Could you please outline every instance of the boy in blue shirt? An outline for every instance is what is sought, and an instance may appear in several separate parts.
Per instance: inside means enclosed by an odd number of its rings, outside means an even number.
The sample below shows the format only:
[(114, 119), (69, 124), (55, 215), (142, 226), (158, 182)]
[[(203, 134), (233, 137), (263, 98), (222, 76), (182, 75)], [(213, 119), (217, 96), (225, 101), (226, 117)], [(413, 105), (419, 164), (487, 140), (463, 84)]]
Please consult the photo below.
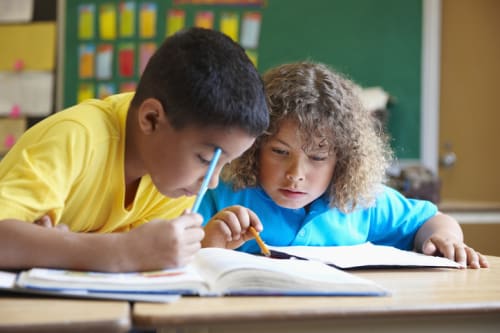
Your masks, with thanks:
[(385, 134), (378, 132), (371, 115), (363, 109), (350, 81), (324, 65), (306, 62), (279, 66), (267, 72), (264, 77), (271, 121), (267, 132), (258, 138), (250, 149), (223, 170), (223, 181), (206, 195), (200, 210), (206, 222), (203, 247), (237, 248), (242, 251), (258, 253), (259, 249), (249, 230), (249, 225), (262, 232), (261, 237), (268, 245), (279, 246), (301, 245), (322, 246), (352, 245), (368, 242), (421, 252), (430, 255), (441, 255), (473, 268), (484, 267), (488, 265), (485, 257), (463, 243), (463, 236), (460, 226), (453, 218), (439, 212), (435, 205), (427, 201), (407, 199), (398, 192), (383, 185), (386, 169), (392, 156)]

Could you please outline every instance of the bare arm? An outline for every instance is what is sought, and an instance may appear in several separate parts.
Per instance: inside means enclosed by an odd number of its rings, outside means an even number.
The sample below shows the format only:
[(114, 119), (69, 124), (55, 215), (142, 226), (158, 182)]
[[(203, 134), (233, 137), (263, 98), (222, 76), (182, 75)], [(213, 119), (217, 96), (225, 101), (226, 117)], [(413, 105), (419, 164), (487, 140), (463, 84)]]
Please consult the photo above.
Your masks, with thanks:
[(416, 234), (414, 244), (416, 250), (428, 255), (440, 255), (460, 263), (471, 268), (488, 267), (487, 259), (483, 255), (463, 243), (463, 233), (457, 221), (448, 215), (438, 212), (435, 216), (431, 218), (423, 224)]
[(204, 235), (201, 225), (202, 219), (199, 214), (186, 214), (172, 221), (156, 220), (145, 224), (129, 232), (105, 234), (91, 233), (80, 233), (65, 231), (58, 228), (43, 228), (38, 225), (15, 220), (4, 220), (0, 222), (0, 269), (23, 269), (33, 267), (45, 267), (119, 272), (121, 271), (149, 270), (182, 266), (189, 262), (201, 246), (200, 242)]

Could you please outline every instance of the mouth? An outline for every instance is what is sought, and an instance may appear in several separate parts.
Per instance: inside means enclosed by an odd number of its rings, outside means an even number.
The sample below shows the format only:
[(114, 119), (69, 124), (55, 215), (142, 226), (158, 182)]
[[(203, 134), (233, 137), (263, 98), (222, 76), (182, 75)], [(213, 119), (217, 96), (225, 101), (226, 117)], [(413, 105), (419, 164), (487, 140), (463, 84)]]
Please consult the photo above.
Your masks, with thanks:
[(295, 190), (284, 188), (280, 189), (279, 188), (279, 192), (286, 197), (294, 199), (302, 197), (306, 195), (308, 193), (304, 192)]
[(184, 196), (193, 196), (197, 194), (197, 193), (187, 189), (183, 189), (181, 190)]

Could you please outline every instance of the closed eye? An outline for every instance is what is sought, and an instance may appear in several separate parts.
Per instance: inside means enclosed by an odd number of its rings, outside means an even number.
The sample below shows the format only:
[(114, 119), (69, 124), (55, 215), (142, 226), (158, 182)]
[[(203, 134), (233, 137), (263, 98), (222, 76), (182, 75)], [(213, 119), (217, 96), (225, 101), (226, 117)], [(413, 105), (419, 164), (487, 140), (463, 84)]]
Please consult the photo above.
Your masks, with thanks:
[(282, 149), (276, 148), (272, 148), (272, 151), (277, 154), (280, 155), (287, 155), (288, 153), (287, 151)]
[(327, 156), (313, 156), (315, 155), (309, 157), (309, 158), (314, 161), (324, 161), (329, 157)]
[(204, 158), (199, 154), (197, 156), (199, 160), (202, 164), (209, 165), (211, 161)]

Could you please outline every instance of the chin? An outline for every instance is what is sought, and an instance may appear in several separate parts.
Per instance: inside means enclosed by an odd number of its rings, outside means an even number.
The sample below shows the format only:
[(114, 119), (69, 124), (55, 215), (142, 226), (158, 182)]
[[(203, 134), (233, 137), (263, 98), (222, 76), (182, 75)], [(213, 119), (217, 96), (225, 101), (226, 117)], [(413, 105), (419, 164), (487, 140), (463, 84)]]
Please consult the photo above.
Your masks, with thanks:
[(182, 191), (178, 190), (164, 190), (159, 192), (166, 197), (173, 198), (178, 198), (184, 195), (184, 193)]
[(289, 209), (298, 209), (302, 208), (306, 206), (307, 205), (299, 202), (292, 202), (285, 200), (274, 200), (276, 204), (280, 206), (281, 207)]

